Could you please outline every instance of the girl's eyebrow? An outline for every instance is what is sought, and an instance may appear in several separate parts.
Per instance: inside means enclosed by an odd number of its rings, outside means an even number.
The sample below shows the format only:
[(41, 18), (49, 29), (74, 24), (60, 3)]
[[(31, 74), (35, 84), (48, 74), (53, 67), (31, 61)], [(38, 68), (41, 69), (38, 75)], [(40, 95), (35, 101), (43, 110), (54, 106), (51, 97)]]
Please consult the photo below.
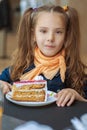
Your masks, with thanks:
[(55, 28), (57, 31), (57, 29), (59, 30), (63, 29), (62, 30), (66, 29), (62, 27), (60, 28)]
[[(66, 28), (63, 27), (59, 28), (61, 27), (57, 28), (54, 29), (58, 30), (62, 30), (60, 29), (64, 30)], [(38, 28), (42, 29), (47, 29), (49, 27), (45, 27), (44, 28), (43, 26)]]

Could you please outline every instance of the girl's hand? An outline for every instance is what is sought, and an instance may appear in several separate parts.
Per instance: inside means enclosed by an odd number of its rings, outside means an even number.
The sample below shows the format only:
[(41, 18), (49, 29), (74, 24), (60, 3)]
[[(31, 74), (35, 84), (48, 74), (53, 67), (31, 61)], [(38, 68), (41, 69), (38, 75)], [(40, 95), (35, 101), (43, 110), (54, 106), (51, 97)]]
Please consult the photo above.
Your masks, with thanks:
[(56, 97), (57, 99), (56, 104), (59, 106), (64, 107), (66, 104), (66, 106), (70, 106), (75, 100), (84, 101), (86, 101), (87, 103), (87, 100), (83, 98), (80, 94), (73, 89), (69, 88), (65, 88), (67, 89), (63, 89), (57, 93)]
[(0, 80), (0, 82), (3, 86), (3, 93), (5, 94), (10, 91), (11, 91), (11, 84), (8, 83), (4, 81)]

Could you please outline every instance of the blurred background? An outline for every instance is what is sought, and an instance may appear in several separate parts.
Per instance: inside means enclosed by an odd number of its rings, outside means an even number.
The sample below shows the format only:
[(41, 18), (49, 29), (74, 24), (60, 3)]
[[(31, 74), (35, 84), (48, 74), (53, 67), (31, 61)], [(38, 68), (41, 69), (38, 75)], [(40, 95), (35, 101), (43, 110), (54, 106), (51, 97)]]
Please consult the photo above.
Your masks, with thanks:
[[(51, 3), (61, 5), (61, 6), (68, 5), (77, 9), (79, 16), (80, 23), (81, 37), (81, 41), (80, 52), (82, 61), (87, 65), (87, 32), (87, 0), (54, 0), (0, 0), (0, 73), (5, 67), (9, 66), (11, 60), (11, 56), (14, 50), (16, 49), (17, 45), (17, 40), (16, 35), (17, 29), (20, 19), (24, 12), (28, 7), (32, 7), (35, 8), (45, 4)], [(86, 71), (87, 73), (87, 70)]]

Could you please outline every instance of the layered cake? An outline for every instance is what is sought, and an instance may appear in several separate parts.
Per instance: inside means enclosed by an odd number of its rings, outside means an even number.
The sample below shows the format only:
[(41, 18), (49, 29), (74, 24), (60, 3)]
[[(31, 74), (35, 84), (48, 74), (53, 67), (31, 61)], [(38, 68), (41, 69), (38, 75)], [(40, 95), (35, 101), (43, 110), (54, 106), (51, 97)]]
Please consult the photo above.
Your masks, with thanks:
[(13, 100), (22, 101), (37, 102), (45, 102), (47, 99), (47, 82), (44, 80), (41, 80), (37, 81), (26, 81), (14, 82), (12, 89), (12, 98)]

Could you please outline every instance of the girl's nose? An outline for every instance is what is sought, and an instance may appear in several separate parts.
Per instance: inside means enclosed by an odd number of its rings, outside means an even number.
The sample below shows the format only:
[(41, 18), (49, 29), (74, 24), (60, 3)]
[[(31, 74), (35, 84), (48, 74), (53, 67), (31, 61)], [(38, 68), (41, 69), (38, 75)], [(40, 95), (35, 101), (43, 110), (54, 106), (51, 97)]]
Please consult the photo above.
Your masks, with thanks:
[(53, 33), (49, 33), (48, 37), (48, 41), (51, 42), (55, 41), (54, 40), (54, 34)]

